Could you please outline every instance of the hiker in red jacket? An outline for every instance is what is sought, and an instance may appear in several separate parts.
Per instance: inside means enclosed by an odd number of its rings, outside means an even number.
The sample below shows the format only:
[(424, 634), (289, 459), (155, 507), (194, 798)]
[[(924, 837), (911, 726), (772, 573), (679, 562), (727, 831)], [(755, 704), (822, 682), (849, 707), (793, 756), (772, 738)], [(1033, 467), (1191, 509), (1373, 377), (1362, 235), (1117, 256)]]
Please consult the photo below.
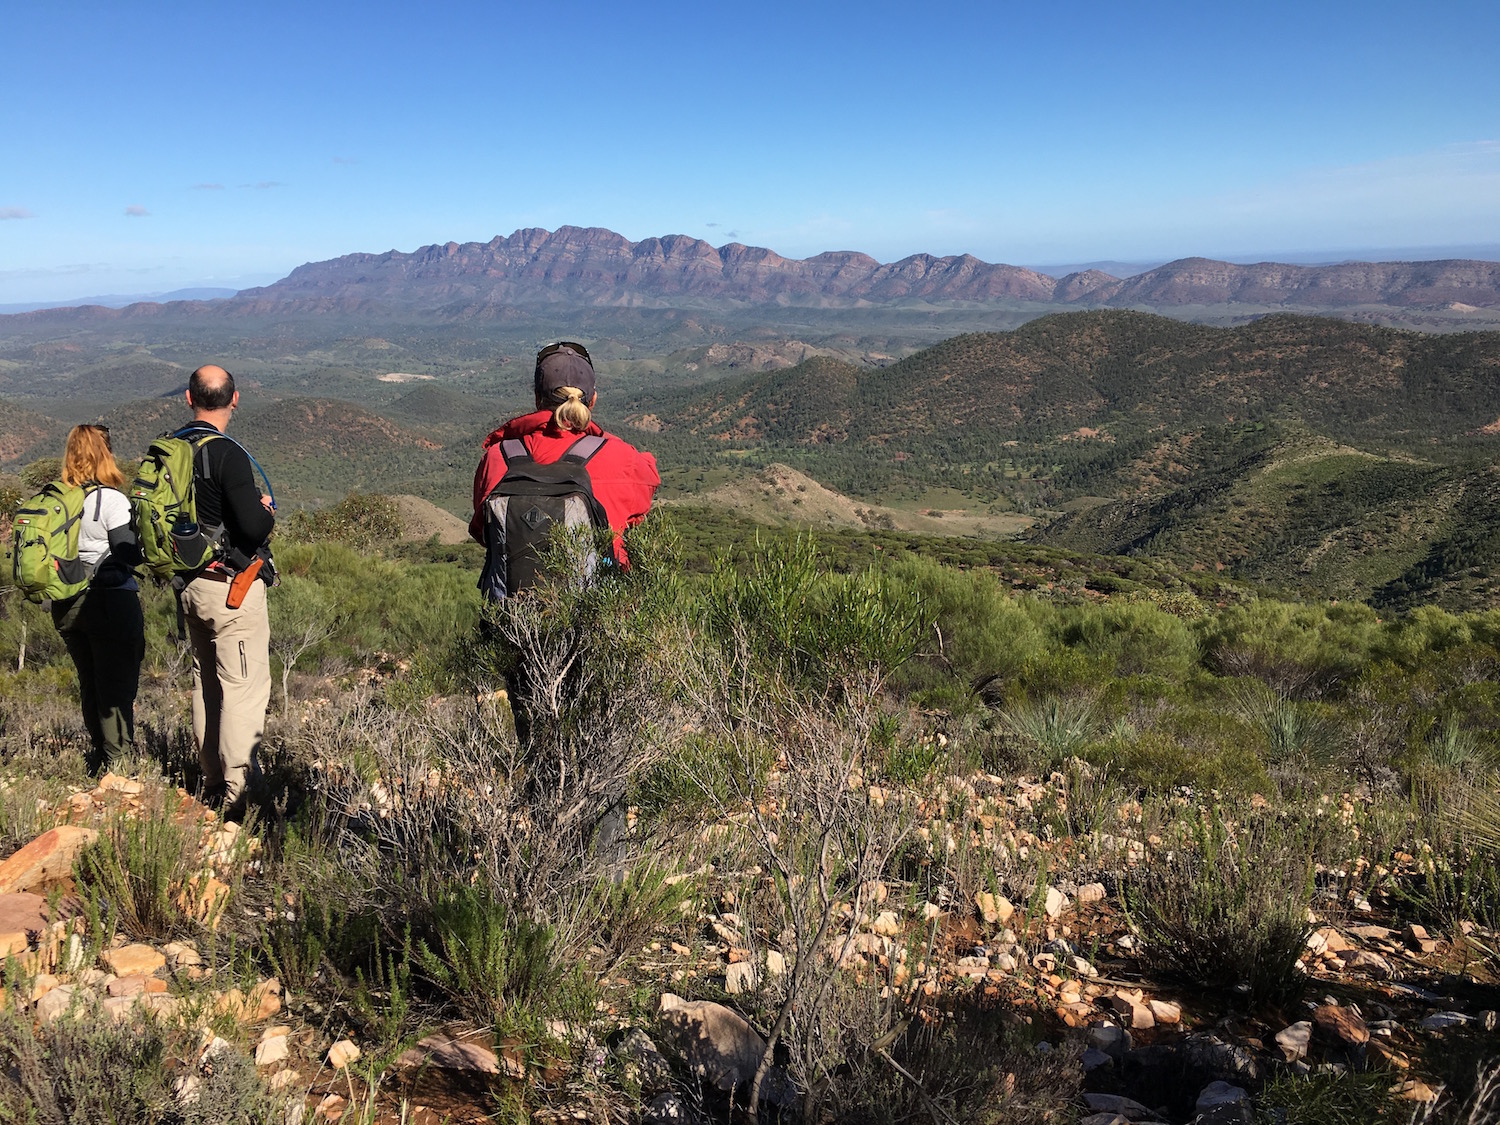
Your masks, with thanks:
[[(653, 456), (606, 432), (591, 419), (597, 396), (595, 375), (588, 352), (581, 344), (563, 341), (540, 350), (534, 372), (535, 412), (511, 419), (487, 437), (474, 480), (474, 514), (468, 526), (472, 537), (491, 552), (479, 584), (488, 599), (498, 600), (526, 586), (534, 572), (506, 556), (519, 554), (515, 545), (540, 526), (546, 529), (555, 521), (575, 522), (564, 514), (564, 496), (572, 496), (577, 512), (586, 512), (594, 526), (614, 529), (614, 557), (621, 566), (628, 566), (621, 533), (642, 520), (661, 481)], [(499, 504), (493, 498), (503, 481), (508, 504)]]

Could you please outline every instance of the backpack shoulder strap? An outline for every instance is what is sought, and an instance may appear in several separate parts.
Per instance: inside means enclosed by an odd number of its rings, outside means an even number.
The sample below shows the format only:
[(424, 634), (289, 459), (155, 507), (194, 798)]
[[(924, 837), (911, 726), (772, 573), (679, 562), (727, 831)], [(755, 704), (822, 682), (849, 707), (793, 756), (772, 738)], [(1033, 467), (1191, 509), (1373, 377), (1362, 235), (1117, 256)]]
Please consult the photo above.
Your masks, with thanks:
[(193, 465), (195, 476), (203, 480), (212, 480), (212, 467), (204, 452), (207, 445), (214, 440), (225, 436), (215, 430), (204, 430), (190, 427), (178, 432), (182, 439), (190, 442), (193, 452)]
[(501, 445), (502, 452), (508, 464), (533, 460), (525, 445), (519, 438), (504, 439)]
[(584, 435), (572, 444), (562, 458), (580, 464), (587, 464), (599, 451), (607, 439), (604, 435)]

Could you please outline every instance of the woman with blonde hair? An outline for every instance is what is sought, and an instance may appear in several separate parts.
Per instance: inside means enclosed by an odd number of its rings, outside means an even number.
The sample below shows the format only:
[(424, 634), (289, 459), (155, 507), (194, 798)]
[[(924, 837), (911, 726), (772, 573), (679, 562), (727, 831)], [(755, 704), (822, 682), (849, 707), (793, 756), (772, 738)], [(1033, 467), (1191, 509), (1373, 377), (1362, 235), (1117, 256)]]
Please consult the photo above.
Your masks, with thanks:
[(90, 584), (80, 595), (52, 603), (52, 618), (77, 669), (82, 715), (92, 744), (86, 761), (91, 774), (97, 774), (118, 757), (133, 750), (134, 706), (144, 649), (144, 621), (133, 567), (142, 557), (131, 525), (131, 505), (124, 492), (126, 483), (114, 459), (106, 425), (78, 425), (68, 433), (62, 471), (63, 483), (86, 490), (79, 535), (79, 558), (91, 572)]
[(622, 533), (642, 521), (661, 482), (654, 456), (601, 429), (593, 416), (597, 402), (596, 377), (588, 351), (581, 343), (565, 341), (545, 346), (537, 355), (533, 378), (535, 412), (512, 418), (488, 436), (474, 480), (474, 513), (469, 527), (472, 538), (492, 549), (479, 583), (486, 598), (495, 602), (515, 591), (508, 589), (504, 565), (494, 557), (495, 529), (487, 526), (487, 499), (506, 475), (512, 460), (526, 460), (543, 467), (556, 465), (565, 458), (576, 459), (586, 474), (588, 489), (614, 534), (614, 561), (628, 568)]

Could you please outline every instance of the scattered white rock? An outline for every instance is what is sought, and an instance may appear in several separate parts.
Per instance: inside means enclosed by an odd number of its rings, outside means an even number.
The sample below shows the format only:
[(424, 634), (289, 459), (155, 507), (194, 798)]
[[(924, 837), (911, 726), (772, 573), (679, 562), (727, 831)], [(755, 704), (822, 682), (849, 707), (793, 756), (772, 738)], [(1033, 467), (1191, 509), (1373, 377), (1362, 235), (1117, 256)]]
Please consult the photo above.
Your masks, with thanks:
[(1293, 1062), (1305, 1057), (1311, 1041), (1313, 1028), (1311, 1021), (1300, 1021), (1289, 1026), (1276, 1034), (1275, 1040), (1287, 1062)]
[(1464, 1025), (1469, 1022), (1469, 1018), (1466, 1014), (1454, 1011), (1443, 1011), (1430, 1014), (1422, 1019), (1418, 1026), (1425, 1030), (1444, 1030)]
[(753, 990), (757, 982), (757, 974), (754, 964), (746, 961), (728, 964), (725, 975), (725, 991), (731, 995), (736, 995)]
[(285, 1061), (289, 1056), (289, 1036), (285, 1033), (264, 1038), (258, 1045), (255, 1054), (255, 1063), (257, 1067), (270, 1066)]

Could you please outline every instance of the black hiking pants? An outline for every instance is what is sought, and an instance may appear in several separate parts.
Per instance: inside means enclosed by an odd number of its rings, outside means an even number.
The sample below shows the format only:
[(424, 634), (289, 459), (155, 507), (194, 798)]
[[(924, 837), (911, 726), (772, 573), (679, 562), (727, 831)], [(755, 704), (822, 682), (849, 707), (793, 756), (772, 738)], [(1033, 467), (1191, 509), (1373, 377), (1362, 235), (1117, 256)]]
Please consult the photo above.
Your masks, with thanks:
[(144, 650), (144, 619), (137, 590), (125, 588), (89, 588), (82, 595), (52, 604), (52, 617), (77, 670), (82, 715), (92, 745), (86, 759), (90, 774), (97, 774), (120, 755), (127, 755), (133, 750), (134, 708)]

